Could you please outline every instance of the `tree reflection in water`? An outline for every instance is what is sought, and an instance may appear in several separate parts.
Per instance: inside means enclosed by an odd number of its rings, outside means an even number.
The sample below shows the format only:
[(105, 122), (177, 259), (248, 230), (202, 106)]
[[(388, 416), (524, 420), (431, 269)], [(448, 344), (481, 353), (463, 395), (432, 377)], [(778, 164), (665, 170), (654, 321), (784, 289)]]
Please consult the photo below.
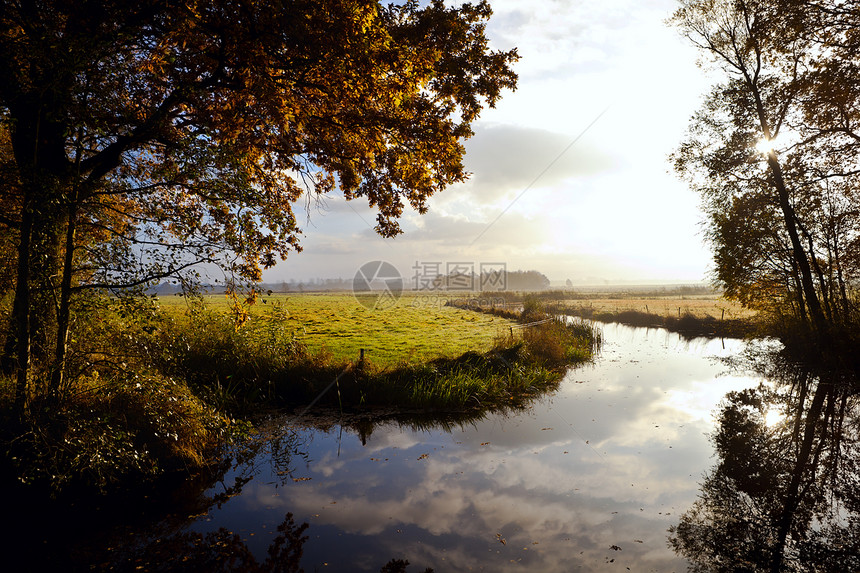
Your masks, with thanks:
[[(225, 462), (207, 478), (188, 482), (176, 496), (185, 501), (183, 510), (142, 528), (121, 528), (113, 534), (106, 554), (99, 548), (77, 547), (78, 562), (92, 564), (99, 561), (99, 569), (109, 571), (188, 571), (260, 573), (265, 572), (301, 573), (305, 570), (300, 566), (309, 523), (296, 524), (292, 512), (287, 512), (268, 546), (265, 557), (254, 553), (246, 538), (224, 527), (205, 533), (188, 530), (199, 517), (241, 495), (244, 487), (262, 473), (276, 476), (282, 486), (293, 480), (294, 467), (299, 459), (307, 463), (307, 442), (309, 434), (297, 431), (295, 426), (274, 419), (266, 423), (261, 422), (259, 435), (237, 447)], [(348, 424), (369, 436), (376, 424), (385, 423), (383, 416), (373, 422), (357, 416)], [(407, 573), (409, 560), (392, 559), (381, 566), (380, 573)], [(448, 419), (429, 421), (417, 416), (411, 423), (415, 426), (447, 425)], [(229, 486), (226, 477), (229, 472), (233, 484)], [(464, 417), (461, 421), (475, 419), (474, 415)], [(422, 573), (433, 573), (429, 568)]]
[(308, 538), (304, 533), (309, 524), (296, 525), (291, 513), (287, 513), (285, 519), (278, 527), (278, 534), (269, 547), (267, 560), (260, 562), (254, 557), (245, 540), (224, 528), (205, 534), (193, 532), (179, 532), (169, 536), (152, 540), (148, 545), (127, 561), (112, 564), (111, 569), (157, 571), (194, 571), (281, 572), (297, 573), (302, 571), (299, 565), (303, 550), (303, 544)]
[[(296, 524), (291, 513), (286, 514), (268, 548), (265, 560), (255, 556), (245, 539), (224, 527), (205, 533), (189, 531), (188, 527), (200, 516), (241, 494), (243, 487), (261, 472), (259, 459), (264, 459), (283, 480), (288, 480), (296, 458), (307, 458), (302, 436), (289, 427), (280, 427), (275, 424), (262, 424), (260, 435), (236, 447), (220, 466), (207, 475), (187, 482), (170, 496), (182, 501), (182, 508), (147, 526), (119, 528), (113, 534), (107, 554), (102, 554), (99, 546), (78, 549), (79, 561), (100, 561), (101, 569), (116, 571), (230, 571), (249, 572), (278, 571), (299, 573), (304, 544), (308, 538), (304, 533), (309, 527), (308, 523)], [(232, 486), (226, 483), (225, 476), (232, 467)]]
[[(813, 373), (786, 360), (781, 354), (761, 352), (748, 356), (751, 366), (771, 382), (756, 389), (729, 393), (720, 406), (715, 433), (712, 438), (719, 461), (704, 479), (698, 501), (682, 517), (679, 524), (670, 528), (669, 545), (690, 561), (690, 571), (860, 571), (860, 435), (858, 431), (858, 385), (855, 378), (843, 373)], [(780, 420), (774, 423), (772, 412), (780, 412)]]

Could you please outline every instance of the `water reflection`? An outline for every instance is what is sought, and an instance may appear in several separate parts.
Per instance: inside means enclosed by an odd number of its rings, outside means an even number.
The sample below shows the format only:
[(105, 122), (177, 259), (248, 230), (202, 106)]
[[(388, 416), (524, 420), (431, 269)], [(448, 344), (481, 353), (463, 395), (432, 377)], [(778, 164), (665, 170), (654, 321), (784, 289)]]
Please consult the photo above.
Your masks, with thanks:
[(136, 548), (135, 552), (118, 555), (107, 568), (114, 570), (163, 571), (232, 571), (248, 573), (277, 571), (287, 573), (297, 573), (304, 570), (299, 566), (304, 544), (308, 538), (304, 533), (309, 524), (296, 525), (292, 513), (287, 513), (282, 523), (278, 525), (275, 537), (268, 548), (265, 560), (259, 561), (241, 536), (223, 527), (205, 534), (191, 531), (180, 531), (164, 536), (151, 538), (145, 546)]
[(306, 570), (375, 571), (392, 557), (411, 561), (413, 570), (431, 567), (438, 571), (492, 570), (591, 571), (607, 570), (666, 571), (686, 569), (686, 561), (667, 548), (666, 531), (695, 500), (700, 471), (709, 464), (712, 451), (705, 435), (713, 431), (713, 409), (726, 392), (757, 386), (758, 379), (725, 373), (725, 367), (710, 357), (734, 355), (741, 347), (738, 341), (685, 341), (665, 331), (606, 326), (602, 357), (592, 366), (572, 371), (556, 393), (515, 415), (491, 414), (470, 419), (447, 419), (438, 424), (423, 420), (356, 420), (296, 429), (305, 457), (293, 457), (290, 468), (276, 469), (257, 457), (257, 473), (239, 495), (191, 525), (191, 531), (204, 535), (223, 527), (238, 534), (261, 562), (284, 515), (291, 512), (296, 523), (308, 523), (301, 564)]
[[(686, 340), (665, 331), (607, 325), (600, 358), (592, 365), (571, 371), (555, 393), (535, 402), (528, 410), (429, 419), (425, 417), (274, 419), (267, 438), (234, 455), (238, 463), (209, 482), (207, 489), (188, 491), (187, 498), (195, 501), (156, 526), (133, 534), (123, 529), (103, 544), (107, 556), (85, 556), (77, 563), (104, 564), (101, 569), (264, 570), (289, 565), (281, 570), (374, 571), (479, 571), (682, 571), (689, 565), (682, 548), (678, 554), (667, 545), (666, 532), (696, 502), (702, 470), (713, 464), (714, 449), (706, 436), (715, 434), (714, 410), (726, 394), (755, 397), (746, 391), (760, 387), (760, 376), (731, 373), (721, 360), (739, 354), (741, 341)], [(675, 532), (678, 549), (703, 529), (682, 525)], [(772, 478), (762, 472), (743, 486), (753, 492)], [(835, 400), (831, 419), (852, 403)], [(805, 400), (807, 410), (817, 395), (810, 385)], [(750, 470), (743, 456), (736, 456), (732, 463)], [(821, 412), (827, 413), (831, 400), (822, 399)], [(809, 488), (803, 480), (797, 490), (805, 495)]]
[(712, 438), (719, 460), (705, 479), (698, 500), (671, 531), (670, 543), (677, 552), (687, 557), (699, 571), (860, 571), (860, 450), (858, 446), (857, 380), (844, 373), (814, 373), (786, 360), (779, 352), (757, 352), (746, 362), (760, 370), (770, 382), (757, 388), (729, 393), (720, 408), (717, 428)]

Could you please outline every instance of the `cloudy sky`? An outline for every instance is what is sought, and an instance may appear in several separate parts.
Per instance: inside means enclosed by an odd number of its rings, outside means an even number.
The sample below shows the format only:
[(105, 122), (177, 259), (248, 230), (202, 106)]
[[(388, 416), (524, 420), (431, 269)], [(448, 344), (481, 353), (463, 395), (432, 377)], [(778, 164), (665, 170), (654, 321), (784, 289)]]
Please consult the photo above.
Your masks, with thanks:
[(674, 9), (675, 0), (549, 0), (537, 3), (520, 0), (490, 0), (495, 12), (487, 31), (494, 49), (518, 48), (521, 58), (515, 68), (520, 77), (518, 91), (506, 93), (496, 109), (486, 109), (475, 127), (475, 136), (467, 142), (466, 168), (473, 174), (469, 182), (452, 187), (432, 199), (429, 214), (405, 213), (402, 236), (385, 240), (374, 235), (375, 213), (359, 201), (346, 202), (340, 197), (327, 197), (326, 204), (302, 213), (304, 250), (265, 274), (265, 281), (317, 278), (351, 278), (364, 261), (381, 260), (392, 262), (405, 278), (416, 275), (415, 267), (469, 263), (477, 270), (481, 264), (504, 263), (509, 270), (539, 270), (555, 281), (571, 280), (574, 284), (600, 284), (606, 281), (698, 281), (706, 278), (711, 260), (700, 235), (698, 199), (673, 173), (667, 158), (684, 134), (689, 119), (708, 84), (696, 63), (697, 54), (664, 22)]

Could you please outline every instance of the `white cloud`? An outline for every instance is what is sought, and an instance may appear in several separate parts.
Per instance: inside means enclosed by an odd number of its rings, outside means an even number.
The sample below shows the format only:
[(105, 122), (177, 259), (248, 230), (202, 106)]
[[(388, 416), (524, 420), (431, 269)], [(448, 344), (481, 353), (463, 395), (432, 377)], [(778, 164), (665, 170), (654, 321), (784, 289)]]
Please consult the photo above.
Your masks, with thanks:
[(510, 268), (537, 269), (557, 280), (609, 279), (702, 280), (711, 261), (698, 233), (698, 199), (671, 174), (667, 156), (681, 138), (707, 80), (695, 65), (695, 53), (664, 22), (676, 5), (673, 0), (617, 0), (601, 3), (561, 0), (535, 3), (518, 0), (495, 0), (488, 33), (496, 50), (517, 46), (522, 57), (516, 68), (521, 77), (518, 90), (504, 95), (496, 109), (486, 109), (467, 145), (465, 164), (473, 178), (430, 199), (430, 212), (422, 217), (407, 209), (401, 222), (406, 233), (390, 241), (374, 236), (375, 214), (361, 199), (347, 203), (341, 198), (330, 198), (325, 212), (312, 211), (311, 223), (305, 225), (305, 251), (265, 276), (278, 280), (282, 277), (349, 276), (363, 261), (385, 259), (407, 269), (416, 260), (505, 260)]
[(570, 177), (595, 175), (618, 168), (623, 160), (595, 147), (576, 145), (575, 136), (534, 128), (512, 125), (486, 125), (478, 128), (474, 137), (466, 143), (467, 153), (465, 163), (468, 170), (473, 173), (471, 190), (479, 202), (512, 191), (520, 191), (529, 186), (549, 187)]

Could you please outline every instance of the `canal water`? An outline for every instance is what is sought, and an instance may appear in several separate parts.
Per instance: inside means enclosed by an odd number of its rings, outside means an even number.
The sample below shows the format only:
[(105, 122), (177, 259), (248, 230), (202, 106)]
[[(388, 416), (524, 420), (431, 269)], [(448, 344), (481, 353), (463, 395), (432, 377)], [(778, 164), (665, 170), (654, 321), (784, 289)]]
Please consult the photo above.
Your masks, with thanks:
[(668, 547), (668, 530), (695, 501), (704, 475), (715, 461), (710, 437), (715, 431), (715, 414), (726, 393), (759, 386), (759, 378), (731, 372), (723, 359), (739, 354), (744, 343), (733, 340), (687, 340), (666, 331), (604, 324), (602, 351), (593, 364), (571, 370), (557, 390), (521, 412), (490, 414), (477, 419), (456, 421), (330, 420), (319, 428), (289, 416), (277, 421), (281, 437), (232, 470), (206, 494), (220, 501), (179, 529), (184, 544), (213, 546), (257, 564), (288, 563), (308, 571), (378, 571), (393, 560), (409, 561), (408, 571), (591, 571), (685, 571), (688, 563)]

